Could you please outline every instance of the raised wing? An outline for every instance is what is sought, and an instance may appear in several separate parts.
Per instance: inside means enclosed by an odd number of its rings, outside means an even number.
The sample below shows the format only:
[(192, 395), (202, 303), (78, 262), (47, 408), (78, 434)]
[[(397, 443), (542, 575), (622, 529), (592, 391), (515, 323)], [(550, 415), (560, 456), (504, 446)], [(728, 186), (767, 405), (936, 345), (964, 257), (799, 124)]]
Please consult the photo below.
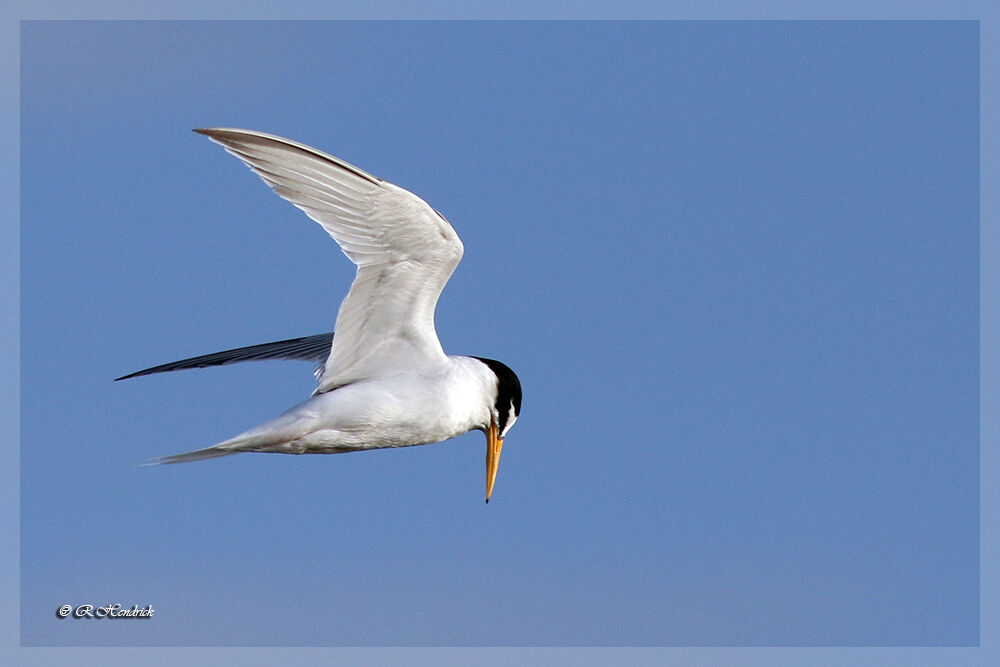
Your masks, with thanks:
[(462, 257), (464, 246), (448, 222), (416, 195), (375, 177), (343, 161), (296, 142), (263, 133), (233, 129), (197, 129), (244, 162), (280, 195), (324, 227), (358, 268), (352, 287), (341, 305), (336, 322), (337, 341), (328, 358), (316, 392), (321, 393), (341, 385), (394, 370), (442, 363), (445, 357), (434, 328), (434, 312), (439, 295)]
[(281, 359), (310, 361), (317, 363), (325, 361), (328, 357), (331, 349), (333, 332), (237, 348), (166, 363), (119, 377), (115, 381), (164, 372), (225, 365), (246, 361)]

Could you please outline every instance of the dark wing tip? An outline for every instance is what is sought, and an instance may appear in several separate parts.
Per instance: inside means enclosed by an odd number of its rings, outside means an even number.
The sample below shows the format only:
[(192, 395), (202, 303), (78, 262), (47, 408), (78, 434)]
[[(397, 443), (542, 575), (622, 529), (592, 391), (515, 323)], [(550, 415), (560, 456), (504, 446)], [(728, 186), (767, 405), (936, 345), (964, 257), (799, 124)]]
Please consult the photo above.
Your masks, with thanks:
[(187, 366), (176, 366), (176, 362), (169, 364), (165, 364), (141, 370), (114, 379), (115, 382), (127, 379), (159, 373), (175, 370), (179, 370), (183, 368), (187, 368)]
[(275, 135), (262, 132), (232, 128), (194, 128), (194, 132), (207, 136), (212, 140), (223, 145), (229, 149), (235, 149), (229, 142), (237, 144), (244, 143), (256, 143), (275, 144), (296, 150), (334, 165), (351, 173), (377, 186), (382, 186), (383, 180), (370, 174), (356, 166), (304, 144)]
[(334, 332), (327, 333), (242, 347), (171, 362), (134, 372), (115, 379), (117, 381), (142, 376), (171, 371), (227, 365), (238, 362), (277, 359), (300, 360), (315, 362), (322, 362), (329, 356)]
[(240, 136), (246, 136), (256, 134), (247, 131), (239, 130), (232, 128), (196, 128), (191, 130), (196, 133), (211, 137), (214, 136), (223, 136), (227, 135)]

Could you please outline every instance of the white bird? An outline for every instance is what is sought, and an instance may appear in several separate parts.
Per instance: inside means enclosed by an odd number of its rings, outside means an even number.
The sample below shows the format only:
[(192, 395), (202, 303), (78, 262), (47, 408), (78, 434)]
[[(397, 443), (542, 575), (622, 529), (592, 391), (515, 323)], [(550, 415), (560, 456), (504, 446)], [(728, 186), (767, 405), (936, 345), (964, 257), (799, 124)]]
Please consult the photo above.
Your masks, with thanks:
[(298, 359), (322, 362), (316, 370), (318, 385), (311, 397), (276, 418), (211, 447), (157, 459), (153, 463), (180, 463), (246, 452), (325, 454), (428, 444), (452, 438), (474, 429), (487, 434), (486, 502), (492, 494), (504, 438), (519, 416), (522, 393), (516, 373), (499, 361), (477, 357), (445, 355), (435, 331), (434, 312), (440, 294), (463, 255), (463, 244), (447, 220), (416, 195), (313, 148), (275, 136), (237, 128), (196, 129), (240, 159), (281, 196), (323, 227), (357, 267), (356, 277), (338, 312), (334, 333), (329, 333), (230, 350), (165, 364), (124, 376), (118, 380), (153, 373), (263, 359)]

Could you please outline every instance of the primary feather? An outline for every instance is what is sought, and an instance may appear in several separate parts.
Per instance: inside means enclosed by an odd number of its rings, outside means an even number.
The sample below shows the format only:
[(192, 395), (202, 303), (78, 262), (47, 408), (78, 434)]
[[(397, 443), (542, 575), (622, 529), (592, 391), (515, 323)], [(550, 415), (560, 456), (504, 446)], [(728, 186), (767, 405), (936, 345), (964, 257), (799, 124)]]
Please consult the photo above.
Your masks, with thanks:
[[(151, 367), (116, 378), (115, 381), (158, 373), (197, 368), (212, 367), (247, 361), (282, 359), (312, 361), (316, 363), (325, 362), (330, 353), (333, 336), (333, 332), (242, 347), (188, 358)], [(322, 370), (322, 365), (317, 371), (317, 376)]]

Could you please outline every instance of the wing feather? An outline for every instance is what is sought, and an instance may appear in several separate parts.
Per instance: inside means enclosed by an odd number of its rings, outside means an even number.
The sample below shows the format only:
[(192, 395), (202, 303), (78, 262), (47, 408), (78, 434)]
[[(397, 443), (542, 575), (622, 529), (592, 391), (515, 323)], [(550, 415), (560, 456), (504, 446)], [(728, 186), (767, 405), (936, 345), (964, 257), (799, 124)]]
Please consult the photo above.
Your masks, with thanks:
[(119, 377), (116, 381), (135, 377), (170, 371), (226, 365), (246, 361), (281, 359), (311, 361), (317, 363), (325, 361), (329, 355), (332, 343), (333, 332), (243, 347), (193, 357), (156, 366)]
[(304, 145), (271, 135), (239, 129), (215, 128), (197, 130), (240, 159), (280, 195), (321, 225), (358, 268), (351, 290), (341, 304), (336, 321), (337, 341), (326, 362), (317, 393), (393, 369), (443, 363), (444, 355), (434, 329), (434, 313), (439, 295), (463, 255), (462, 243), (449, 223), (419, 197), (345, 162)]

